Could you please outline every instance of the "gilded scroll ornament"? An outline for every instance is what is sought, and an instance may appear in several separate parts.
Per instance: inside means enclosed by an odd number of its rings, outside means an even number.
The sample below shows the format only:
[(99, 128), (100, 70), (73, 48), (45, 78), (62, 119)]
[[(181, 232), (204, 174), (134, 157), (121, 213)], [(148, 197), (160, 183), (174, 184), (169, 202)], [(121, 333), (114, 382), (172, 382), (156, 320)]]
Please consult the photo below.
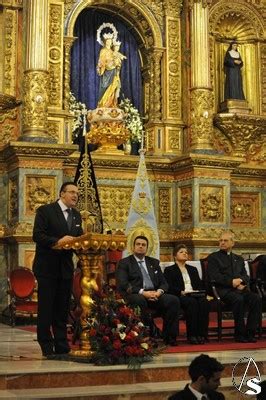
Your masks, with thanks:
[(190, 187), (183, 187), (179, 189), (180, 194), (179, 211), (179, 222), (182, 223), (188, 223), (192, 222), (192, 206), (193, 208), (192, 201), (192, 188)]
[(254, 152), (255, 150), (259, 151), (263, 145), (264, 140), (266, 117), (251, 115), (225, 114), (217, 114), (214, 119), (214, 123), (223, 133), (229, 140), (232, 147), (232, 155), (246, 158), (248, 160), (255, 156)]
[(215, 188), (209, 187), (203, 186), (205, 187), (200, 187), (200, 222), (209, 222), (209, 223), (213, 222), (217, 223), (218, 222), (224, 222), (223, 199), (223, 188)]
[(212, 149), (211, 140), (213, 129), (212, 112), (213, 114), (213, 91), (206, 89), (195, 89), (191, 91), (191, 145), (193, 149)]
[(49, 79), (50, 83), (49, 90), (49, 105), (60, 107), (61, 106), (62, 90), (62, 37), (62, 6), (57, 4), (50, 4), (49, 11)]
[(23, 89), (24, 95), (24, 104), (23, 121), (23, 125), (24, 131), (28, 130), (37, 129), (47, 131), (47, 88), (49, 83), (48, 76), (48, 72), (44, 70), (29, 70), (24, 72), (24, 85)]
[(171, 215), (172, 217), (171, 208), (171, 188), (159, 188), (158, 192), (159, 202), (159, 223), (170, 224), (171, 224)]
[(232, 193), (231, 198), (231, 223), (237, 227), (255, 227), (260, 228), (260, 193), (250, 193), (238, 192), (236, 193)]
[(17, 177), (13, 177), (9, 179), (9, 191), (8, 210), (8, 220), (11, 222), (18, 220), (19, 215), (19, 211), (18, 206), (19, 208), (18, 188), (18, 179)]
[(115, 186), (99, 186), (99, 195), (102, 209), (103, 219), (112, 229), (117, 228), (124, 229), (127, 221), (131, 199), (133, 191), (133, 187)]
[(25, 206), (25, 211), (26, 215), (34, 215), (38, 207), (45, 204), (51, 203), (55, 198), (55, 177), (26, 176), (25, 193), (26, 191)]
[(171, 118), (177, 118), (181, 119), (181, 64), (180, 37), (179, 30), (180, 20), (178, 19), (168, 18), (168, 33), (167, 31), (168, 39), (168, 71), (169, 78), (167, 98), (167, 103), (169, 104), (167, 112), (167, 116)]
[(17, 56), (16, 52), (17, 40), (17, 11), (9, 9), (10, 10), (6, 10), (5, 17), (5, 29), (4, 36), (5, 34), (4, 41), (5, 46), (4, 49), (4, 91), (5, 93), (14, 95), (16, 92), (16, 86), (15, 88), (16, 80), (16, 76)]

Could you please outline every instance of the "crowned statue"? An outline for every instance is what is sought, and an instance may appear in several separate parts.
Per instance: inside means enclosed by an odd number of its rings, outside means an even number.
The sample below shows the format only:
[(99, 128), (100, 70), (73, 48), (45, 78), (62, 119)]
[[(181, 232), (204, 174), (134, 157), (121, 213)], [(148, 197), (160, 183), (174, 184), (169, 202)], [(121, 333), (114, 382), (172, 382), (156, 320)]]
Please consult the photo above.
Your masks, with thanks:
[(97, 66), (97, 72), (100, 78), (99, 93), (97, 107), (95, 110), (89, 110), (88, 117), (91, 127), (90, 131), (88, 135), (88, 140), (92, 143), (96, 143), (100, 146), (97, 151), (103, 153), (118, 153), (117, 146), (125, 142), (129, 135), (128, 131), (125, 125), (125, 114), (123, 110), (118, 107), (118, 102), (121, 85), (120, 74), (122, 63), (127, 57), (120, 52), (120, 48), (121, 42), (117, 40), (118, 33), (114, 25), (110, 23), (104, 23), (97, 29), (97, 41), (102, 47), (100, 51)]

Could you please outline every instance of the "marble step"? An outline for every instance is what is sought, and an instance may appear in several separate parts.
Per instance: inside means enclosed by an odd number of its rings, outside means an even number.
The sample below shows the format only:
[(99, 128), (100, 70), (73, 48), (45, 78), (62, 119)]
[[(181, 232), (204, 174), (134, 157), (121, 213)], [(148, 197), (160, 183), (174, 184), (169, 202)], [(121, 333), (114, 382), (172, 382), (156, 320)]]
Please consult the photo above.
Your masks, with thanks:
[[(85, 399), (92, 400), (153, 400), (165, 400), (174, 392), (183, 388), (188, 381), (144, 382), (146, 383), (124, 384), (121, 379), (121, 384), (117, 385), (86, 386), (72, 387), (43, 388), (27, 389), (20, 389), (0, 390), (0, 399), (13, 399), (28, 400), (32, 399), (36, 400), (43, 399), (56, 399), (81, 400)], [(232, 378), (223, 378), (221, 384), (220, 390), (225, 394), (227, 400), (232, 400), (243, 399), (236, 389), (232, 387)]]

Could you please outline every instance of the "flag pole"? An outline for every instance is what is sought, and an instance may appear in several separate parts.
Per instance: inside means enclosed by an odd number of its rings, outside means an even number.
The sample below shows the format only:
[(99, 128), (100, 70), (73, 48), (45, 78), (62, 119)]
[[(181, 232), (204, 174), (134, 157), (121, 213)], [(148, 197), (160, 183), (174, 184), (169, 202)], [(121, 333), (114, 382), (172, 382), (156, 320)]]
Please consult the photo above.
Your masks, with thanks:
[(85, 161), (84, 170), (85, 174), (84, 179), (85, 177), (84, 188), (84, 197), (85, 195), (84, 203), (85, 217), (85, 221), (84, 234), (88, 233), (88, 148), (87, 144), (88, 136), (86, 130), (86, 115), (83, 111), (83, 133), (82, 135), (84, 139), (84, 143), (85, 149), (84, 147)]

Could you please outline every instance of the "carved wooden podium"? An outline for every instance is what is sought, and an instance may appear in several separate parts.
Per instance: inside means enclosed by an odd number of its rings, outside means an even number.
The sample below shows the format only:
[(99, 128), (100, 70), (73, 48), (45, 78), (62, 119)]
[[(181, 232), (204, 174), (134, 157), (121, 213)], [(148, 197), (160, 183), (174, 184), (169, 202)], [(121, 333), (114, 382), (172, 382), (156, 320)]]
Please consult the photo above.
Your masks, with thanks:
[(56, 246), (53, 248), (62, 249), (71, 249), (75, 250), (80, 261), (82, 272), (81, 285), (82, 295), (81, 293), (80, 303), (82, 311), (80, 320), (82, 331), (80, 339), (80, 349), (71, 351), (71, 355), (83, 357), (89, 356), (93, 354), (89, 340), (88, 333), (84, 328), (88, 325), (88, 321), (93, 303), (92, 296), (92, 292), (99, 289), (102, 279), (101, 269), (100, 266), (104, 255), (107, 250), (124, 250), (126, 245), (126, 236), (121, 234), (114, 235), (110, 234), (100, 234), (91, 232), (76, 238), (63, 246)]

